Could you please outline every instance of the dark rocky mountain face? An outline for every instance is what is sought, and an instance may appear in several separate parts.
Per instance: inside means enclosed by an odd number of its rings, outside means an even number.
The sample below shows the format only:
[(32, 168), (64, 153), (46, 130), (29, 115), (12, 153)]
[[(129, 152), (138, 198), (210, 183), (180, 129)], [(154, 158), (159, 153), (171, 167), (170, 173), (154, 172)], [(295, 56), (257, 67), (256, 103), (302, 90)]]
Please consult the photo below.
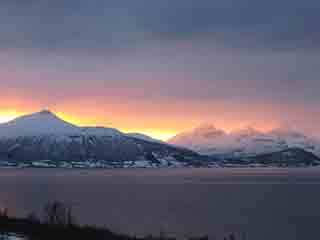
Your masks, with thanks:
[(249, 157), (227, 158), (218, 161), (221, 165), (232, 166), (263, 166), (286, 167), (296, 167), (315, 166), (320, 165), (320, 158), (316, 156), (316, 155), (301, 148), (287, 148), (287, 149), (270, 153), (265, 154), (261, 154), (254, 156)]
[(248, 159), (250, 162), (267, 165), (280, 166), (304, 166), (319, 165), (320, 161), (320, 158), (318, 157), (314, 154), (303, 149), (299, 148), (289, 148), (287, 149), (282, 151), (266, 154), (259, 155)]
[(186, 165), (199, 165), (200, 156), (192, 151), (164, 144), (146, 141), (124, 136), (107, 136), (85, 135), (63, 136), (47, 135), (49, 136), (22, 137), (0, 140), (0, 159), (13, 163), (29, 163), (39, 161), (48, 160), (52, 163), (58, 164), (60, 162), (85, 162), (100, 163), (100, 165), (107, 165), (122, 166), (126, 164), (134, 166), (137, 163), (143, 164), (144, 167), (155, 166)]

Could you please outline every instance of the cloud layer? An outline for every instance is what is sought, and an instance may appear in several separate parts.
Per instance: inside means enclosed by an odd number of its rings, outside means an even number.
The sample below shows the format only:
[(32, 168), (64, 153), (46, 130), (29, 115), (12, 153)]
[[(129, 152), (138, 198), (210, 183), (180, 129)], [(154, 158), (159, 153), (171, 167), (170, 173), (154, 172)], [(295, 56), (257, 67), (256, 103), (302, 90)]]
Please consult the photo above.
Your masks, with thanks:
[(277, 1), (247, 0), (204, 0), (200, 1), (186, 0), (144, 0), (132, 1), (128, 0), (90, 1), (81, 0), (59, 1), (22, 0), (10, 1), (0, 2), (0, 65), (2, 97), (2, 108), (18, 107), (28, 109), (40, 107), (51, 107), (80, 116), (87, 112), (98, 117), (97, 123), (110, 124), (127, 129), (129, 124), (135, 124), (140, 131), (148, 121), (147, 128), (173, 132), (183, 130), (200, 121), (214, 121), (226, 128), (238, 127), (247, 124), (253, 124), (265, 128), (284, 123), (293, 125), (320, 136), (320, 129), (313, 123), (320, 120), (320, 114), (318, 110), (320, 82), (320, 37), (317, 25), (320, 20), (320, 2), (315, 0), (302, 1), (292, 0)]

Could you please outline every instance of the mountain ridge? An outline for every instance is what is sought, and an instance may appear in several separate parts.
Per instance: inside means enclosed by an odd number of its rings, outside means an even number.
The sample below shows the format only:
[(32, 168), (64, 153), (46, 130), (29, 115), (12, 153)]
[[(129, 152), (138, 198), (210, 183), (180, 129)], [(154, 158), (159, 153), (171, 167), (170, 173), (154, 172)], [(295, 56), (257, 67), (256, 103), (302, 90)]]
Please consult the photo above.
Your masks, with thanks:
[(33, 114), (23, 116), (15, 119), (7, 123), (0, 124), (0, 161), (10, 166), (23, 164), (39, 166), (65, 166), (100, 167), (150, 167), (173, 166), (199, 165), (200, 155), (190, 150), (180, 147), (171, 146), (166, 143), (158, 142), (144, 135), (128, 135), (116, 129), (101, 127), (79, 127), (64, 121), (48, 110), (44, 110)]
[[(157, 167), (179, 167), (183, 166), (202, 167), (237, 166), (237, 165), (246, 166), (264, 165), (291, 166), (316, 165), (320, 164), (319, 158), (320, 146), (310, 138), (298, 132), (286, 131), (277, 129), (268, 133), (264, 133), (249, 127), (228, 133), (215, 127), (211, 124), (201, 126), (192, 130), (179, 134), (168, 142), (164, 142), (139, 133), (123, 133), (117, 129), (104, 127), (80, 127), (65, 121), (48, 110), (44, 110), (39, 112), (19, 117), (7, 123), (0, 124), (0, 166), (29, 167), (63, 167), (110, 168), (119, 167), (123, 168), (136, 167), (142, 168)], [(262, 159), (269, 159), (269, 164)]]
[(319, 157), (320, 155), (320, 140), (307, 136), (302, 133), (288, 129), (276, 129), (266, 132), (259, 131), (249, 127), (228, 133), (225, 132), (216, 128), (209, 127), (207, 130), (201, 126), (192, 130), (181, 133), (170, 139), (169, 139), (168, 143), (178, 146), (181, 146), (189, 148), (201, 154), (213, 156), (222, 156), (247, 157), (274, 152), (296, 147), (311, 152)]

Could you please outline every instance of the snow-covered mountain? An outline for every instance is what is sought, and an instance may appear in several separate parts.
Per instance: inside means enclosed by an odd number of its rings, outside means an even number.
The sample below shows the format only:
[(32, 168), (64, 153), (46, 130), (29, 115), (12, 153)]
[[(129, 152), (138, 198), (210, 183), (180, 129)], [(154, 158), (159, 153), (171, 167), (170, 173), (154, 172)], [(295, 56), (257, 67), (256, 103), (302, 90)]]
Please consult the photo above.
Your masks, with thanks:
[(0, 164), (15, 165), (20, 165), (22, 164), (40, 166), (72, 166), (95, 167), (148, 167), (171, 166), (188, 165), (199, 164), (200, 156), (193, 151), (159, 142), (147, 136), (134, 134), (134, 135), (126, 134), (116, 129), (100, 127), (80, 127), (69, 123), (61, 119), (49, 111), (45, 110), (40, 112), (20, 117), (12, 121), (0, 125)]
[(260, 132), (252, 128), (247, 128), (229, 133), (224, 132), (212, 125), (203, 125), (193, 130), (178, 135), (166, 143), (160, 141), (139, 133), (124, 133), (116, 129), (101, 127), (80, 127), (64, 121), (48, 110), (20, 117), (0, 125), (0, 166), (66, 167), (154, 167), (189, 166), (222, 166), (228, 164), (263, 164), (268, 163), (278, 165), (316, 165), (320, 163), (320, 146), (319, 142), (298, 132), (284, 129), (277, 129), (267, 133)]
[(62, 120), (48, 110), (44, 110), (34, 114), (22, 116), (15, 119), (7, 123), (0, 124), (0, 138), (11, 138), (24, 136), (24, 137), (28, 136), (51, 135), (75, 135), (81, 133), (81, 129), (78, 127)]
[(203, 125), (190, 131), (179, 134), (168, 141), (171, 144), (179, 146), (187, 147), (201, 154), (214, 156), (223, 158), (228, 157), (245, 157), (256, 156), (256, 155), (282, 151), (289, 148), (300, 148), (313, 153), (318, 156), (320, 156), (320, 142), (317, 140), (295, 131), (284, 129), (278, 129), (268, 132), (261, 132), (250, 127), (240, 130), (227, 133), (218, 129), (212, 125)]
[(144, 134), (138, 133), (129, 133), (125, 134), (129, 137), (130, 137), (146, 141), (152, 142), (161, 143), (165, 144), (166, 143), (162, 141), (151, 137)]
[(6, 123), (0, 124), (0, 139), (3, 138), (31, 137), (34, 136), (64, 136), (81, 135), (85, 135), (108, 136), (115, 137), (123, 135), (119, 130), (110, 128), (100, 127), (79, 127), (65, 121), (61, 119), (51, 112), (47, 110), (43, 110), (43, 111), (32, 114), (19, 117), (11, 121)]

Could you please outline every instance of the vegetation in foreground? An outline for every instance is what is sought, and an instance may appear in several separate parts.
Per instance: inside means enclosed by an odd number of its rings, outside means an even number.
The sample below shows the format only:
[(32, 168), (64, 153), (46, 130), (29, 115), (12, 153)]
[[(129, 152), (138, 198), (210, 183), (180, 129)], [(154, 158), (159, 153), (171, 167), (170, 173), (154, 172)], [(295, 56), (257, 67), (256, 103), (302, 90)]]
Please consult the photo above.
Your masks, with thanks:
[[(141, 238), (134, 237), (122, 234), (115, 233), (107, 229), (89, 226), (81, 226), (76, 224), (75, 219), (72, 214), (72, 208), (60, 202), (56, 201), (46, 205), (44, 209), (44, 218), (42, 219), (38, 218), (35, 214), (31, 214), (25, 218), (21, 218), (9, 217), (7, 209), (1, 209), (0, 214), (0, 240), (6, 240), (13, 239), (9, 236), (15, 235), (17, 239), (38, 240), (69, 240), (73, 239), (82, 240), (175, 240), (175, 238), (171, 238), (162, 233), (158, 237), (152, 236), (148, 236)], [(227, 237), (223, 238), (223, 240), (236, 240), (235, 234), (232, 234)], [(188, 240), (209, 240), (207, 236), (194, 238)]]

